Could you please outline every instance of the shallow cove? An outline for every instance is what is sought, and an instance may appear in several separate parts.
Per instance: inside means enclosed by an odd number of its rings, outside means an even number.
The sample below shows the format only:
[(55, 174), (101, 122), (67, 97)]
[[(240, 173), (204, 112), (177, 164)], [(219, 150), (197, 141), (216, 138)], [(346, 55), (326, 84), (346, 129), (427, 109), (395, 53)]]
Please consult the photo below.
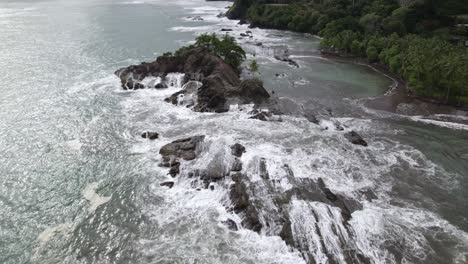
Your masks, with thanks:
[[(246, 49), (255, 53), (266, 88), (316, 110), (321, 123), (316, 125), (295, 117), (283, 117), (283, 123), (251, 120), (241, 111), (219, 114), (201, 114), (162, 102), (179, 87), (162, 90), (123, 91), (112, 73), (118, 68), (153, 59), (157, 55), (193, 40), (194, 34), (217, 31), (230, 26), (236, 36), (248, 29), (228, 20), (215, 17), (230, 3), (195, 1), (129, 1), (88, 0), (84, 1), (5, 1), (0, 4), (0, 67), (5, 74), (1, 81), (0, 114), (0, 263), (129, 263), (303, 263), (300, 253), (289, 249), (279, 237), (244, 229), (231, 233), (221, 222), (228, 217), (240, 221), (223, 207), (226, 191), (222, 189), (195, 191), (185, 177), (178, 177), (172, 190), (158, 185), (167, 178), (167, 171), (158, 167), (160, 146), (182, 137), (200, 134), (207, 135), (206, 154), (191, 166), (203, 166), (216, 156), (224, 157), (231, 143), (242, 142), (247, 149), (243, 162), (253, 181), (258, 182), (255, 164), (260, 157), (266, 158), (271, 178), (280, 181), (284, 178), (283, 164), (287, 163), (298, 177), (316, 179), (321, 177), (334, 192), (348, 194), (363, 202), (364, 210), (354, 213), (350, 224), (355, 234), (349, 241), (377, 263), (397, 263), (403, 259), (415, 263), (465, 263), (468, 252), (467, 190), (468, 186), (468, 138), (466, 128), (443, 123), (430, 124), (417, 117), (404, 117), (363, 107), (360, 98), (377, 95), (386, 91), (391, 81), (367, 68), (321, 58), (316, 51), (317, 40), (307, 36), (278, 31), (253, 29), (253, 38), (240, 39)], [(349, 130), (356, 130), (369, 141), (371, 147), (364, 149), (350, 145), (343, 139), (343, 132), (333, 130), (333, 121), (339, 121)], [(301, 67), (296, 69), (274, 59), (272, 54), (287, 47)], [(292, 205), (299, 218), (323, 207), (315, 204), (305, 204), (298, 200)], [(161, 140), (152, 142), (140, 138), (141, 131), (154, 130), (161, 134)], [(379, 199), (369, 202), (360, 196), (360, 191), (367, 188), (374, 191)], [(193, 21), (193, 16), (201, 16), (204, 21)]]

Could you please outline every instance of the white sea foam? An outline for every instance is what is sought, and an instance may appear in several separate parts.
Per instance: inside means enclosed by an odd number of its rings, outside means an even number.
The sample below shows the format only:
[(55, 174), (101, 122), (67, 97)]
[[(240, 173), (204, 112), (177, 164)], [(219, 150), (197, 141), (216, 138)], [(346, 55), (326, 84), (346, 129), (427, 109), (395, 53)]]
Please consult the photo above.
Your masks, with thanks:
[(101, 182), (94, 182), (89, 184), (88, 184), (82, 193), (83, 197), (90, 203), (89, 212), (93, 212), (100, 206), (110, 201), (111, 197), (111, 196), (106, 197), (104, 196), (99, 195), (96, 191), (100, 183)]
[(431, 119), (427, 117), (421, 116), (413, 116), (408, 118), (414, 121), (423, 123), (428, 124), (434, 125), (447, 128), (459, 130), (468, 130), (468, 125), (459, 123), (444, 121)]

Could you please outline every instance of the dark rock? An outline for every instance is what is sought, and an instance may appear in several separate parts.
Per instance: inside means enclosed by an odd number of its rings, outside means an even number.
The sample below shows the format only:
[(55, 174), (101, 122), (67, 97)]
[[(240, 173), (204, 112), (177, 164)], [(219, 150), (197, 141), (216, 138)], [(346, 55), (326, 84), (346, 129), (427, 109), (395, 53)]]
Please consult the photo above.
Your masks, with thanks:
[(169, 176), (170, 174), (173, 178), (174, 177), (180, 173), (180, 163), (177, 162), (177, 163), (172, 166), (171, 167), (169, 171)]
[(174, 182), (170, 181), (171, 182), (164, 182), (160, 184), (160, 186), (164, 186), (170, 188), (172, 188), (174, 186)]
[(259, 169), (260, 177), (265, 180), (268, 180), (269, 178), (269, 174), (267, 169), (266, 160), (263, 158), (261, 158), (259, 164)]
[(156, 132), (150, 132), (148, 131), (141, 134), (142, 138), (153, 140), (157, 139), (159, 138), (159, 134)]
[(180, 163), (177, 158), (181, 158), (184, 160), (192, 160), (196, 158), (196, 151), (199, 144), (204, 140), (204, 136), (193, 136), (195, 137), (180, 139), (172, 142), (162, 147), (159, 152), (163, 157), (163, 162), (159, 164), (159, 166), (166, 167), (170, 167), (169, 171), (169, 175), (174, 177), (180, 173)]
[(237, 143), (231, 146), (231, 153), (232, 155), (240, 158), (246, 151), (245, 147), (242, 145), (238, 143)]
[(240, 33), (240, 36), (243, 37), (249, 37), (249, 35), (244, 33)]
[(229, 109), (219, 109), (215, 110), (215, 113), (224, 113), (229, 112)]
[(260, 103), (264, 102), (271, 97), (270, 96), (263, 86), (263, 82), (258, 79), (248, 79), (241, 82), (239, 86), (229, 91), (228, 94), (229, 96), (234, 97), (242, 98), (244, 103), (251, 103), (249, 102)]
[(263, 43), (259, 42), (255, 43), (256, 46), (263, 46)]
[(153, 62), (134, 65), (119, 70), (114, 73), (121, 79), (122, 88), (127, 89), (137, 89), (146, 88), (139, 83), (146, 77), (159, 77), (164, 78), (167, 74), (177, 72), (186, 74), (183, 83), (194, 81), (198, 82), (197, 85), (184, 86), (182, 90), (165, 99), (166, 102), (178, 104), (178, 98), (182, 96), (189, 98), (195, 98), (194, 101), (185, 105), (192, 106), (193, 111), (204, 112), (223, 112), (229, 109), (228, 103), (260, 103), (270, 98), (268, 93), (263, 87), (262, 81), (256, 80), (247, 80), (241, 82), (238, 70), (226, 63), (219, 57), (211, 53), (207, 49), (199, 47), (187, 50), (175, 56), (174, 55), (160, 56)]
[(259, 219), (258, 213), (255, 207), (251, 204), (245, 183), (241, 182), (237, 182), (231, 186), (230, 194), (230, 198), (233, 206), (233, 210), (237, 213), (241, 213), (244, 215), (242, 225), (248, 229), (258, 232), (262, 229), (262, 225)]
[(236, 221), (235, 223), (232, 219), (228, 219), (222, 222), (222, 223), (227, 226), (228, 229), (232, 231), (238, 231), (238, 227), (236, 223)]
[(220, 31), (225, 32), (229, 32), (234, 30), (232, 29), (222, 28)]
[(173, 156), (187, 160), (192, 160), (196, 158), (196, 154), (195, 152), (198, 145), (204, 140), (204, 136), (194, 136), (194, 137), (177, 140), (162, 147), (159, 153), (163, 156)]
[(161, 82), (157, 84), (156, 84), (154, 88), (159, 89), (163, 89), (168, 88), (167, 84), (166, 84), (162, 82)]
[(248, 9), (252, 3), (254, 1), (246, 0), (236, 0), (236, 1), (226, 14), (226, 16), (230, 19), (240, 19), (240, 20), (245, 22), (245, 18), (247, 14)]
[(237, 158), (235, 158), (235, 160), (232, 166), (231, 171), (236, 172), (242, 171), (242, 162)]
[(359, 145), (367, 147), (368, 145), (368, 144), (357, 132), (353, 131), (352, 131), (345, 134), (345, 138), (353, 144), (358, 145)]

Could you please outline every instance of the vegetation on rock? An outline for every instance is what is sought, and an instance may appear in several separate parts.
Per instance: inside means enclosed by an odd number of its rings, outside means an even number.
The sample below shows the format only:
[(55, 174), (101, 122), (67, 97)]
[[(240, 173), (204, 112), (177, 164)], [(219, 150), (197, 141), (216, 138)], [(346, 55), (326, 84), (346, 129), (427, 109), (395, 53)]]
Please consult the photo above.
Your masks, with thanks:
[[(202, 34), (196, 38), (195, 44), (183, 47), (176, 51), (174, 55), (178, 56), (185, 52), (194, 48), (201, 47), (205, 48), (211, 53), (223, 59), (224, 61), (235, 69), (239, 69), (240, 65), (245, 61), (246, 55), (245, 51), (237, 44), (234, 37), (225, 34), (222, 38), (218, 38), (215, 34)], [(172, 55), (171, 53), (167, 53), (164, 55)]]

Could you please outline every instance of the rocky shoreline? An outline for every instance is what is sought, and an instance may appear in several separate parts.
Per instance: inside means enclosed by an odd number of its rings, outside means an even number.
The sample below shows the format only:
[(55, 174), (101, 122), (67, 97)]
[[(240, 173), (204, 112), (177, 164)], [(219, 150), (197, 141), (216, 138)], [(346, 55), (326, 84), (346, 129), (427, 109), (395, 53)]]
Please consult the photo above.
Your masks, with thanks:
[[(354, 211), (362, 209), (362, 205), (357, 200), (342, 194), (337, 194), (328, 189), (323, 179), (313, 180), (303, 175), (297, 178), (287, 164), (282, 165), (286, 179), (296, 188), (285, 190), (274, 180), (269, 177), (270, 173), (265, 158), (257, 159), (257, 173), (262, 181), (251, 182), (252, 175), (246, 174), (242, 158), (244, 153), (249, 151), (240, 142), (224, 147), (231, 155), (226, 159), (215, 159), (205, 164), (203, 169), (190, 167), (204, 151), (205, 135), (194, 135), (176, 140), (161, 147), (159, 153), (161, 157), (159, 167), (167, 168), (167, 173), (171, 178), (184, 177), (191, 180), (193, 188), (198, 190), (205, 189), (225, 188), (229, 198), (225, 206), (227, 210), (238, 215), (241, 221), (236, 223), (233, 219), (227, 219), (222, 222), (230, 231), (236, 231), (240, 228), (248, 229), (262, 234), (279, 236), (289, 245), (299, 250), (308, 263), (315, 263), (310, 249), (300, 237), (295, 236), (298, 227), (291, 220), (290, 209), (294, 200), (313, 202), (332, 208), (329, 213), (340, 221), (341, 233), (337, 233), (337, 237), (353, 235), (347, 223)], [(253, 108), (249, 113), (251, 119), (256, 119), (260, 122), (281, 122), (281, 116), (285, 114), (281, 107), (281, 102), (268, 93), (260, 80), (254, 79), (241, 80), (238, 72), (219, 57), (202, 48), (191, 48), (178, 55), (164, 55), (149, 63), (142, 63), (117, 70), (115, 74), (120, 78), (122, 88), (127, 90), (150, 89), (167, 89), (171, 86), (166, 77), (175, 73), (183, 75), (182, 88), (161, 102), (154, 103), (170, 103), (199, 112), (223, 113), (230, 110), (230, 105), (253, 104)], [(354, 244), (343, 239), (342, 247), (349, 262), (369, 263), (369, 260), (362, 255)], [(358, 133), (352, 131), (342, 135), (351, 143), (364, 148), (369, 145)], [(321, 122), (313, 114), (303, 111), (302, 118), (317, 125)], [(141, 136), (149, 140), (156, 140), (160, 138), (159, 132), (145, 131)], [(174, 188), (176, 181), (166, 180), (159, 185), (169, 188)], [(370, 200), (377, 197), (369, 190), (366, 194)], [(321, 217), (317, 215), (315, 221), (319, 222)], [(330, 259), (334, 259), (333, 254), (328, 253)], [(322, 245), (324, 252), (326, 247)]]

